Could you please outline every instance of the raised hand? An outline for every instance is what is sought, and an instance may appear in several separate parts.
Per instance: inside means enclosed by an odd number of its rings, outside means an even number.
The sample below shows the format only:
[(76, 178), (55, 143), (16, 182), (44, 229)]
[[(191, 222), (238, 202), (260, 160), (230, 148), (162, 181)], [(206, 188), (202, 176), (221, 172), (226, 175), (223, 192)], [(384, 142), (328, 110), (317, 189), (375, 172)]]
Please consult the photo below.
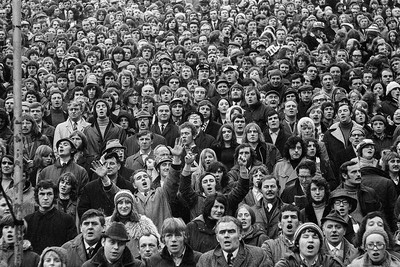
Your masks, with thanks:
[(181, 138), (176, 138), (175, 143), (175, 144), (174, 148), (168, 147), (170, 149), (172, 156), (176, 157), (180, 157), (182, 154), (184, 150), (184, 148)]
[(191, 152), (189, 152), (185, 157), (185, 164), (190, 166), (192, 165), (196, 158), (196, 155), (198, 155)]
[(243, 156), (239, 156), (238, 159), (238, 163), (240, 167), (246, 167), (247, 165), (247, 159)]
[(100, 160), (95, 160), (97, 161), (93, 161), (91, 165), (93, 165), (92, 166), (91, 170), (95, 173), (100, 177), (102, 178), (106, 176), (107, 174), (107, 166), (99, 161)]

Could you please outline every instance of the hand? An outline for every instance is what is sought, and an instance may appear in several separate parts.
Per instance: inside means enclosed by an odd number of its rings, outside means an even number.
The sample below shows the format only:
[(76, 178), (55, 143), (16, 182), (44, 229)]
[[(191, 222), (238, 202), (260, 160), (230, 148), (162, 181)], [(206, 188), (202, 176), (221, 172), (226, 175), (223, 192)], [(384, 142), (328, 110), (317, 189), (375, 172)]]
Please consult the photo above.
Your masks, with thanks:
[(172, 148), (168, 146), (169, 150), (170, 149), (172, 156), (176, 157), (180, 157), (182, 154), (184, 150), (184, 145), (183, 147), (182, 139), (180, 138), (176, 138), (175, 143), (175, 144), (174, 148)]
[(97, 160), (95, 161), (93, 161), (91, 165), (93, 165), (92, 166), (91, 170), (99, 176), (99, 177), (104, 178), (106, 175), (107, 177), (107, 166), (99, 161)]
[(197, 154), (195, 154), (191, 152), (189, 152), (185, 157), (185, 164), (189, 166), (191, 166), (195, 160)]
[(246, 167), (247, 165), (247, 159), (243, 156), (239, 156), (238, 159), (238, 163), (240, 167)]

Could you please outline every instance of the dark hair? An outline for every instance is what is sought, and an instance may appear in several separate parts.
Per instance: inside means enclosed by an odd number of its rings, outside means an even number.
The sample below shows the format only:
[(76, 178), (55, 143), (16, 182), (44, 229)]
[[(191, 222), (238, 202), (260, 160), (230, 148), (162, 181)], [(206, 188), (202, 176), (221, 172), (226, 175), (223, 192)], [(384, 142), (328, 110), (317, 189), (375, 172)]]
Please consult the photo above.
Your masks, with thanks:
[(54, 184), (53, 181), (49, 180), (41, 180), (43, 181), (39, 181), (36, 186), (34, 192), (34, 197), (37, 204), (39, 204), (38, 195), (40, 190), (47, 189), (53, 189), (54, 198), (53, 201), (53, 205), (58, 197), (59, 193), (57, 185)]
[(312, 177), (315, 176), (316, 170), (317, 170), (316, 163), (314, 161), (306, 159), (306, 160), (303, 161), (299, 163), (296, 169), (297, 176), (299, 174), (299, 170), (301, 169), (305, 169), (310, 171), (310, 174)]
[(107, 153), (104, 157), (105, 160), (115, 158), (117, 163), (122, 164), (122, 163), (117, 153), (115, 152), (111, 152)]
[[(216, 171), (221, 170), (223, 173), (221, 180), (219, 182), (222, 192), (223, 190), (223, 189), (227, 187), (229, 183), (228, 171), (227, 168), (222, 162), (218, 161), (214, 161), (209, 165), (208, 172), (211, 173), (218, 172)], [(218, 183), (217, 184), (218, 186)]]
[(383, 227), (388, 236), (389, 240), (388, 249), (393, 248), (395, 244), (394, 242), (392, 233), (385, 217), (382, 212), (378, 211), (373, 211), (364, 216), (360, 224), (360, 227), (355, 237), (355, 247), (362, 247), (362, 242), (363, 236), (366, 231), (366, 229), (367, 221), (375, 217), (379, 217), (382, 219), (383, 223)]
[(244, 148), (250, 148), (250, 154), (251, 152), (250, 161), (252, 164), (256, 159), (257, 155), (255, 150), (252, 148), (250, 144), (246, 143), (243, 143), (236, 147), (234, 155), (235, 164), (236, 164), (239, 156), (239, 151)]
[(220, 128), (218, 132), (216, 140), (218, 144), (221, 148), (225, 146), (225, 144), (223, 138), (222, 130), (225, 128), (229, 129), (232, 133), (232, 138), (230, 142), (230, 146), (232, 147), (236, 147), (238, 145), (236, 139), (236, 134), (234, 130), (233, 125), (230, 123), (224, 123)]
[(302, 148), (302, 153), (301, 157), (305, 157), (304, 156), (306, 153), (306, 149), (305, 144), (302, 138), (298, 136), (292, 136), (291, 138), (290, 136), (285, 144), (283, 153), (284, 157), (288, 160), (290, 160), (290, 156), (289, 149), (291, 149), (295, 147), (297, 143), (300, 143)]
[(222, 204), (224, 205), (224, 214), (226, 214), (228, 209), (228, 202), (227, 197), (223, 194), (218, 192), (207, 196), (204, 202), (204, 207), (202, 213), (204, 220), (210, 220), (211, 210), (214, 205), (215, 201), (217, 201)]
[(63, 173), (58, 179), (57, 186), (59, 187), (61, 181), (65, 179), (70, 183), (71, 187), (70, 194), (69, 192), (70, 198), (73, 201), (77, 200), (78, 194), (78, 181), (75, 175), (71, 172), (65, 172), (67, 173)]
[(103, 212), (96, 209), (90, 209), (83, 213), (83, 214), (81, 218), (81, 224), (86, 220), (90, 218), (97, 217), (99, 217), (100, 223), (103, 227), (105, 224), (105, 216)]
[(308, 185), (307, 184), (306, 191), (306, 196), (309, 203), (312, 203), (311, 190), (311, 185), (313, 184), (317, 186), (318, 187), (324, 187), (325, 190), (324, 201), (326, 203), (328, 202), (330, 194), (330, 188), (328, 183), (325, 178), (318, 176), (314, 177), (313, 177)]
[(348, 171), (348, 167), (353, 166), (357, 164), (358, 164), (358, 162), (352, 161), (347, 161), (343, 163), (340, 167), (340, 173), (343, 181), (343, 174), (346, 174), (347, 176)]
[(280, 211), (279, 215), (279, 219), (280, 223), (282, 220), (282, 216), (283, 212), (289, 211), (294, 212), (296, 212), (296, 214), (298, 217), (300, 221), (300, 209), (296, 206), (292, 204), (283, 204)]
[(239, 210), (241, 209), (239, 208), (244, 208), (249, 212), (251, 219), (251, 225), (253, 225), (255, 223), (256, 219), (255, 213), (251, 207), (249, 205), (245, 204), (240, 204), (237, 209), (235, 213), (235, 217), (237, 218)]

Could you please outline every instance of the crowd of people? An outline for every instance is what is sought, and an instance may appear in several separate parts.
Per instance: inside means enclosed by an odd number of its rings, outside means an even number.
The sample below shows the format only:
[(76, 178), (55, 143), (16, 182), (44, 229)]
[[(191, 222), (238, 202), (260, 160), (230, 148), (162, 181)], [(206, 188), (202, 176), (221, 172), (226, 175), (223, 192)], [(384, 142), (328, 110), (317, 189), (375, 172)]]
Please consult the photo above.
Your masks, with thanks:
[(101, 266), (333, 266), (400, 266), (400, 0), (394, 0), (168, 0), (83, 0), (34, 0), (22, 2), (22, 66), (13, 66), (13, 31), (11, 3), (7, 1), (0, 6), (0, 164), (1, 171), (0, 218), (0, 266), (14, 266), (15, 226), (12, 205), (15, 198), (13, 125), (14, 121), (13, 68), (23, 68), (22, 90), (23, 198), (24, 235), (22, 266), (56, 267)]

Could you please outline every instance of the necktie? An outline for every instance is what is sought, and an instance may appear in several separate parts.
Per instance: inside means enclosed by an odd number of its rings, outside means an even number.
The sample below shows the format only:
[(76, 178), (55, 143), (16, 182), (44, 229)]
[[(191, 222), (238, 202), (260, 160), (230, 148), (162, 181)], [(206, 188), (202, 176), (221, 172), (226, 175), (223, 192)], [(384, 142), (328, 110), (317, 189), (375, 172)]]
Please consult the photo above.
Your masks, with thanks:
[(272, 209), (273, 205), (270, 203), (267, 204), (268, 211), (269, 213)]
[(228, 253), (227, 258), (228, 267), (229, 265), (230, 267), (233, 266), (233, 254), (232, 253)]
[(165, 125), (163, 124), (161, 124), (161, 133), (164, 131), (165, 127)]
[(73, 130), (76, 131), (77, 129), (77, 123), (75, 122), (73, 122)]
[(89, 259), (92, 258), (93, 255), (92, 255), (94, 251), (94, 248), (93, 247), (89, 247), (87, 250), (88, 257)]
[(338, 250), (335, 246), (331, 251), (332, 255), (335, 256), (340, 256), (338, 254)]

